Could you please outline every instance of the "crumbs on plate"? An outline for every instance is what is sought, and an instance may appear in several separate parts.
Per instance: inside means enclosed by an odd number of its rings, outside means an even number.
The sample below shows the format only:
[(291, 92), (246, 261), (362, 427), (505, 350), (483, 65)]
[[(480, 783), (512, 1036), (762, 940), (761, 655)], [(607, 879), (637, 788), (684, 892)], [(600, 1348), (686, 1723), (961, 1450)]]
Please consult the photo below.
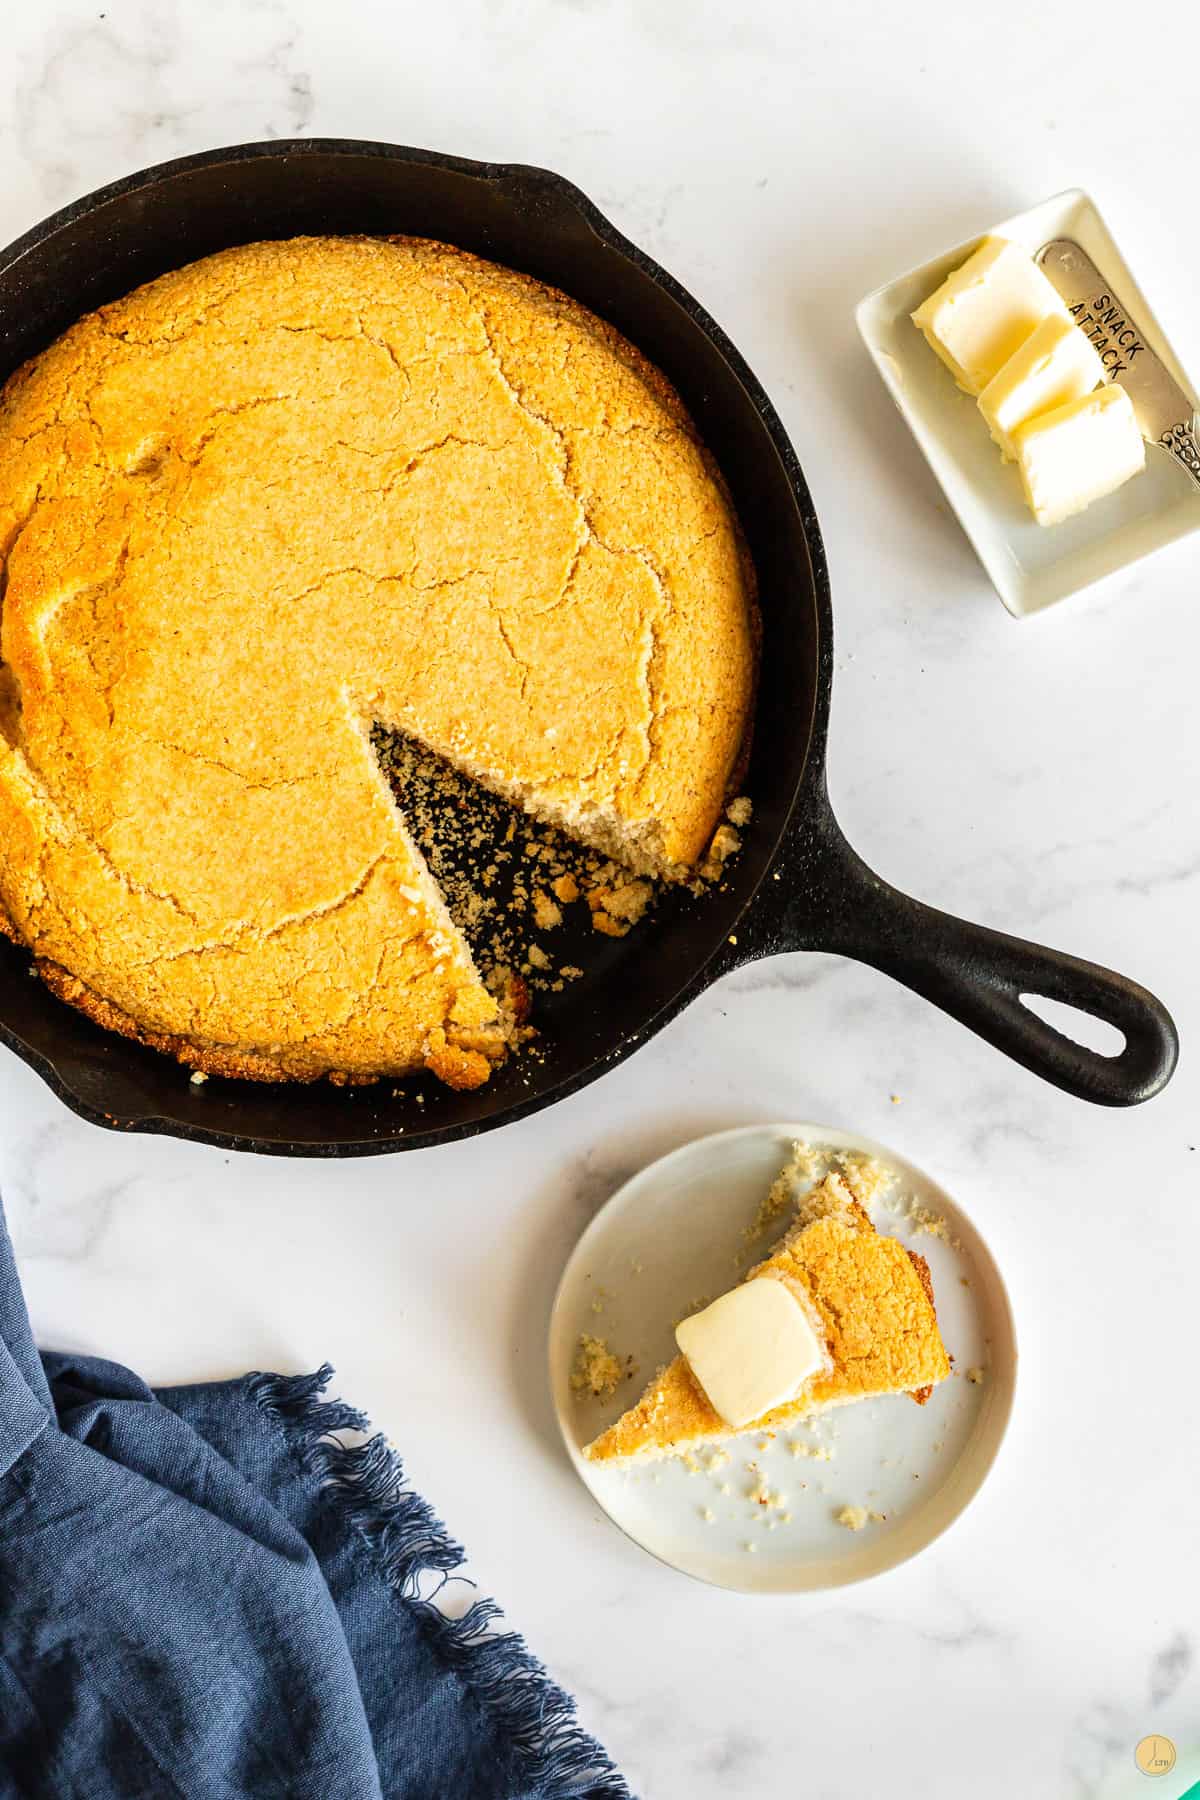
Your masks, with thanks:
[(764, 1235), (777, 1219), (790, 1210), (797, 1198), (800, 1183), (818, 1180), (823, 1170), (824, 1159), (821, 1153), (802, 1140), (792, 1142), (790, 1158), (775, 1178), (757, 1210), (756, 1216), (743, 1235), (746, 1242), (752, 1242)]
[(898, 1179), (897, 1173), (873, 1156), (862, 1152), (846, 1151), (833, 1156), (833, 1164), (854, 1199), (867, 1211), (895, 1186)]
[(804, 1457), (819, 1461), (827, 1462), (833, 1460), (834, 1452), (831, 1447), (824, 1445), (815, 1445), (802, 1440), (792, 1439), (788, 1441), (789, 1451), (793, 1458)]
[(835, 1521), (838, 1525), (855, 1532), (861, 1531), (869, 1523), (881, 1523), (886, 1522), (887, 1515), (883, 1512), (855, 1505), (843, 1505), (834, 1515)]
[(594, 1398), (609, 1398), (622, 1380), (631, 1378), (635, 1368), (632, 1356), (622, 1359), (611, 1350), (605, 1340), (585, 1332), (580, 1337), (570, 1381), (571, 1388), (578, 1398), (588, 1395)]

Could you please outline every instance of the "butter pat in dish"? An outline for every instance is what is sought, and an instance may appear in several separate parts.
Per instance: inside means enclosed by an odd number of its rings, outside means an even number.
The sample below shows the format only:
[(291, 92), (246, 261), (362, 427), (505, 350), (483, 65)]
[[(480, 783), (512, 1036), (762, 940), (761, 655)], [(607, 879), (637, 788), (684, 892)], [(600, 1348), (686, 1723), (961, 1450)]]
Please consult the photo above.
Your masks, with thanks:
[(1017, 431), (1014, 443), (1025, 496), (1037, 522), (1044, 526), (1059, 524), (1117, 489), (1145, 467), (1145, 444), (1127, 391), (1114, 383), (1060, 406), (1029, 421)]
[(977, 397), (1046, 317), (1055, 315), (1071, 323), (1065, 303), (1025, 249), (1003, 238), (991, 235), (912, 313), (912, 321), (964, 390)]
[[(959, 388), (913, 323), (913, 315), (980, 246), (981, 233), (886, 281), (858, 304), (856, 322), (880, 378), (923, 454), (1007, 609), (1017, 618), (1029, 618), (1116, 576), (1156, 550), (1200, 531), (1200, 396), (1154, 313), (1150, 300), (1092, 198), (1073, 188), (988, 227), (988, 235), (1017, 244), (1046, 275), (1062, 298), (1080, 333), (1108, 361), (1107, 373), (1129, 393), (1146, 443), (1144, 473), (1050, 531), (1038, 523), (1026, 502), (1017, 468), (1001, 459), (976, 405)], [(911, 508), (920, 506), (923, 490), (916, 469), (897, 453), (892, 495)], [(1123, 324), (1142, 347), (1117, 370), (1112, 362), (1113, 338)]]
[[(1119, 487), (1145, 464), (1141, 438), (1129, 401), (1086, 403), (1105, 373), (1096, 349), (1077, 327), (1069, 309), (1028, 253), (1007, 239), (990, 236), (912, 315), (913, 322), (966, 391), (977, 394), (979, 409), (1006, 461), (1018, 459), (1025, 496), (1039, 526), (1058, 524)], [(1054, 421), (1047, 432), (1033, 430), (1043, 416)]]
[(1069, 317), (1055, 313), (1047, 316), (984, 389), (977, 403), (997, 445), (1007, 460), (1015, 459), (1014, 433), (1033, 418), (1093, 392), (1104, 379), (1104, 369), (1095, 347)]
[(828, 1356), (802, 1303), (782, 1280), (762, 1277), (745, 1282), (679, 1324), (675, 1333), (677, 1345), (714, 1410), (736, 1431), (794, 1398), (808, 1379), (828, 1364)]

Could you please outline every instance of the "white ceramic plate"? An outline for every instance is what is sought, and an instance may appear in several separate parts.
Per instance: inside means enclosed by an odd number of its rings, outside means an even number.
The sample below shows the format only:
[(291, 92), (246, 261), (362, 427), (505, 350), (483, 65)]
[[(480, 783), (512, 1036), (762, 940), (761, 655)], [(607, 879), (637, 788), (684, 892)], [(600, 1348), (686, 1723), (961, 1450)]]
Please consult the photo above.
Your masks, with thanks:
[[(985, 1480), (1003, 1438), (1012, 1405), (1017, 1357), (1011, 1311), (1003, 1281), (983, 1239), (959, 1206), (924, 1172), (873, 1141), (809, 1123), (752, 1126), (700, 1139), (644, 1169), (607, 1202), (582, 1236), (564, 1271), (550, 1320), (550, 1375), (559, 1424), (576, 1471), (606, 1513), (631, 1538), (665, 1563), (711, 1584), (752, 1593), (814, 1591), (857, 1582), (896, 1566), (928, 1547), (962, 1512)], [(796, 1138), (817, 1149), (866, 1151), (897, 1171), (898, 1185), (875, 1209), (876, 1225), (919, 1250), (930, 1263), (941, 1330), (956, 1369), (922, 1408), (903, 1395), (848, 1405), (776, 1436), (765, 1450), (754, 1436), (737, 1440), (725, 1465), (709, 1471), (710, 1452), (697, 1452), (698, 1472), (676, 1459), (624, 1469), (591, 1465), (580, 1450), (632, 1402), (651, 1373), (675, 1353), (672, 1320), (735, 1283), (746, 1267), (743, 1235)], [(573, 1393), (570, 1378), (579, 1337), (585, 1332), (605, 1339), (616, 1354), (633, 1356), (636, 1372), (607, 1403)], [(912, 1201), (944, 1221), (945, 1235), (918, 1230), (903, 1208)], [(859, 1507), (883, 1516), (854, 1532), (836, 1521), (842, 1507)], [(748, 1495), (761, 1476), (783, 1504), (763, 1508)]]
[[(919, 444), (1006, 607), (1017, 617), (1039, 611), (1200, 527), (1200, 486), (1173, 455), (1156, 443), (1148, 445), (1145, 471), (1076, 517), (1054, 527), (1039, 527), (1026, 508), (1015, 466), (1002, 462), (973, 398), (963, 393), (912, 323), (910, 315), (973, 250), (982, 234), (873, 292), (856, 309), (858, 328), (888, 389)], [(993, 234), (1024, 245), (1034, 256), (1057, 240), (1070, 239), (1086, 253), (1121, 302), (1169, 379), (1176, 383), (1195, 422), (1196, 394), (1093, 201), (1081, 190), (1067, 191), (989, 229)], [(1151, 428), (1142, 413), (1148, 397), (1138, 391), (1148, 359), (1132, 364), (1125, 382), (1147, 437), (1158, 435), (1161, 419)]]

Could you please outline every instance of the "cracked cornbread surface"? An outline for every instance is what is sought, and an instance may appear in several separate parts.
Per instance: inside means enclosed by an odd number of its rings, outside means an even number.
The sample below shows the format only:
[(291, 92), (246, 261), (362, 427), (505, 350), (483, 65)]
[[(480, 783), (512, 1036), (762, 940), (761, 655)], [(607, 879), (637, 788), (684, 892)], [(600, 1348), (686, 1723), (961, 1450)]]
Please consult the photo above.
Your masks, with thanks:
[(828, 1173), (800, 1203), (795, 1221), (775, 1253), (747, 1272), (746, 1280), (764, 1276), (794, 1284), (820, 1319), (831, 1366), (815, 1375), (796, 1398), (735, 1432), (716, 1412), (680, 1355), (657, 1374), (634, 1405), (583, 1451), (587, 1459), (600, 1462), (681, 1454), (703, 1443), (783, 1428), (825, 1408), (883, 1394), (908, 1393), (923, 1404), (933, 1384), (949, 1376), (950, 1365), (939, 1331), (927, 1263), (895, 1239), (878, 1233), (841, 1172)]
[(502, 1049), (504, 1025), (394, 805), (368, 741), (374, 722), (408, 734), (481, 781), (644, 873), (682, 875), (702, 856), (730, 789), (748, 727), (754, 675), (754, 585), (725, 488), (672, 390), (635, 350), (579, 305), (527, 278), (425, 240), (303, 239), (234, 248), (166, 276), (86, 318), (11, 380), (0, 398), (0, 909), (53, 988), (100, 1020), (212, 1071), (272, 1078), (369, 1077), (428, 1066), (456, 1085), (477, 1085)]

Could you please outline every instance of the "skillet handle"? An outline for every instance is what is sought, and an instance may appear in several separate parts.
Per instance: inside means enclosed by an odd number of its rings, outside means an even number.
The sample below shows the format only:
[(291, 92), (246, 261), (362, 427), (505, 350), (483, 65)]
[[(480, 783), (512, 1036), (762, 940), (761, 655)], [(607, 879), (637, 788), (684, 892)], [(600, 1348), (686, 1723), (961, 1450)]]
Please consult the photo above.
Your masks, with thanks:
[[(943, 913), (898, 891), (873, 873), (846, 841), (832, 812), (823, 779), (805, 811), (815, 833), (798, 856), (782, 856), (778, 882), (767, 880), (743, 938), (741, 960), (776, 951), (801, 948), (831, 951), (874, 966), (937, 1005), (1032, 1072), (1074, 1096), (1109, 1106), (1132, 1105), (1154, 1096), (1172, 1076), (1178, 1056), (1178, 1035), (1170, 1014), (1152, 992), (1100, 966)], [(1126, 1038), (1120, 1053), (1110, 1057), (1074, 1042), (1023, 1004), (1022, 995), (1039, 996), (1071, 1006), (1117, 1028)]]

